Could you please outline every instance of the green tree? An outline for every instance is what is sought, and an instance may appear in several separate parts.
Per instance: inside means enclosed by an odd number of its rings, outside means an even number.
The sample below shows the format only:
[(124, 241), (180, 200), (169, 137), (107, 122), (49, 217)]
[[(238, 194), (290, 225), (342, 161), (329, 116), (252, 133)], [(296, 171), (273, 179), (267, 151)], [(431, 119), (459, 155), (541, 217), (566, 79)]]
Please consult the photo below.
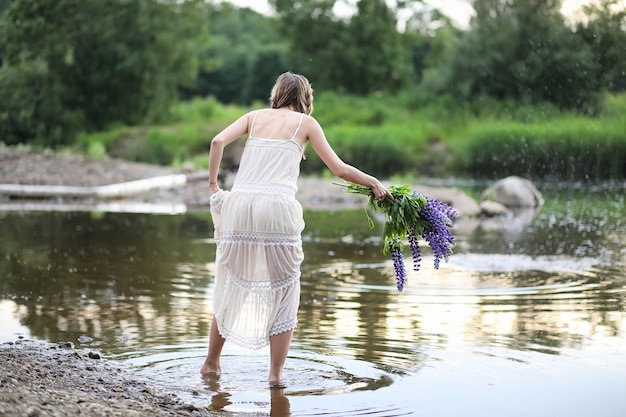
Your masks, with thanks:
[(3, 78), (11, 68), (26, 68), (36, 61), (44, 62), (47, 70), (46, 82), (55, 85), (41, 87), (59, 95), (55, 100), (60, 104), (57, 110), (59, 121), (65, 112), (81, 114), (82, 128), (88, 130), (100, 130), (115, 122), (134, 124), (157, 120), (165, 116), (171, 104), (177, 97), (177, 85), (191, 83), (196, 77), (199, 52), (204, 48), (207, 36), (203, 1), (197, 0), (180, 1), (170, 0), (18, 0), (5, 14), (0, 43), (5, 60)]
[(600, 79), (602, 87), (610, 91), (617, 92), (626, 90), (626, 8), (616, 8), (615, 2), (610, 0), (604, 0), (597, 4), (592, 4), (584, 8), (585, 14), (585, 20), (577, 24), (576, 31), (590, 47), (595, 61), (599, 67)]
[(546, 101), (554, 103), (562, 108), (575, 108), (581, 110), (594, 109), (596, 102), (596, 95), (599, 85), (597, 68), (590, 48), (566, 26), (563, 17), (559, 12), (560, 2), (556, 0), (475, 0), (474, 7), (476, 14), (471, 23), (471, 29), (461, 36), (450, 59), (442, 69), (445, 77), (441, 85), (460, 100), (475, 100), (484, 97), (515, 100), (533, 103)]
[(74, 134), (80, 126), (81, 117), (79, 112), (64, 110), (61, 100), (63, 94), (63, 86), (49, 70), (48, 66), (43, 60), (36, 60), (6, 68), (0, 69), (0, 133), (0, 140), (8, 145), (12, 145), (29, 142), (51, 146), (61, 145), (67, 142), (66, 138)]
[(427, 8), (414, 13), (407, 21), (405, 27), (405, 36), (408, 40), (415, 83), (419, 84), (426, 76), (430, 84), (433, 78), (440, 78), (440, 69), (450, 58), (452, 49), (460, 33), (459, 29), (455, 28), (450, 18), (445, 15), (435, 8)]
[(250, 64), (245, 91), (246, 102), (250, 102), (255, 100), (267, 102), (269, 99), (271, 89), (277, 77), (284, 72), (292, 69), (288, 63), (286, 52), (282, 46), (274, 44), (258, 51), (250, 62)]
[[(13, 0), (0, 0), (0, 28), (2, 27), (3, 23), (2, 16), (3, 14), (9, 7), (13, 2)], [(0, 46), (0, 69), (2, 66), (3, 59), (2, 56), (2, 50)]]
[(385, 0), (360, 0), (357, 5), (357, 13), (351, 18), (349, 26), (350, 39), (346, 49), (351, 52), (351, 58), (346, 71), (350, 82), (346, 84), (346, 89), (351, 92), (365, 95), (375, 91), (382, 91), (395, 92), (408, 85), (412, 77), (409, 48), (402, 35), (398, 30), (396, 12), (388, 6)]
[(269, 0), (277, 13), (282, 33), (290, 42), (290, 50), (295, 62), (307, 74), (314, 74), (313, 81), (316, 88), (365, 95), (375, 91), (396, 91), (408, 84), (412, 76), (409, 47), (404, 38), (398, 31), (397, 25), (396, 10), (391, 9), (384, 0), (360, 0), (357, 4), (357, 13), (348, 19), (341, 19), (333, 13), (336, 0)]
[(0, 13), (4, 12), (14, 1), (15, 0), (0, 0)]
[(287, 62), (287, 43), (279, 36), (275, 23), (275, 19), (264, 16), (247, 8), (236, 8), (229, 4), (211, 5), (207, 23), (210, 29), (211, 39), (207, 48), (203, 53), (209, 64), (201, 68), (193, 85), (182, 90), (182, 97), (187, 98), (195, 96), (213, 96), (222, 103), (235, 103), (247, 105), (254, 100), (266, 100), (274, 80), (280, 73), (290, 69)]
[(269, 2), (276, 12), (278, 17), (278, 25), (283, 36), (289, 43), (290, 57), (304, 74), (310, 75), (315, 89), (343, 89), (347, 77), (345, 66), (351, 62), (351, 55), (354, 51), (347, 47), (349, 42), (348, 23), (336, 17), (332, 11), (336, 0), (270, 0)]

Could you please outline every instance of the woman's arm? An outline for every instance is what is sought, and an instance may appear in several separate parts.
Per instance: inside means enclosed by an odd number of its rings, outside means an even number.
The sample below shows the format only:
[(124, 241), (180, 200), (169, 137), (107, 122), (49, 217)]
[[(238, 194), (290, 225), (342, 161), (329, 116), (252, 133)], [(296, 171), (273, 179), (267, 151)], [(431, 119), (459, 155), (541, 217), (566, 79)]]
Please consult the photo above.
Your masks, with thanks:
[(217, 134), (212, 140), (210, 145), (209, 160), (209, 187), (212, 193), (216, 193), (219, 189), (217, 181), (220, 166), (223, 155), (224, 149), (227, 145), (233, 142), (242, 136), (248, 133), (248, 119), (249, 113), (242, 116)]
[(312, 117), (307, 117), (305, 127), (308, 134), (307, 138), (315, 151), (321, 159), (334, 175), (345, 180), (369, 187), (373, 191), (375, 199), (381, 200), (387, 197), (393, 199), (393, 197), (387, 189), (378, 179), (361, 171), (355, 167), (344, 162), (336, 153), (329, 144), (321, 127), (317, 121)]

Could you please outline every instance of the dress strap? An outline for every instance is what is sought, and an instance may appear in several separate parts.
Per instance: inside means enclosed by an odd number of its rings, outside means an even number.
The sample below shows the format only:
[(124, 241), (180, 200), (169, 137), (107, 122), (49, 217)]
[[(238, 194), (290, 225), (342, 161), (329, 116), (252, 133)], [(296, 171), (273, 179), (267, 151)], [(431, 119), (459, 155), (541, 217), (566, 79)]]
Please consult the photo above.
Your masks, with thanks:
[(251, 124), (250, 129), (248, 133), (248, 137), (252, 137), (252, 132), (256, 118), (258, 114), (258, 111), (255, 111), (254, 114), (253, 120)]
[(301, 113), (301, 115), (298, 126), (291, 139), (292, 140), (294, 140), (301, 126), (304, 114), (305, 113)]

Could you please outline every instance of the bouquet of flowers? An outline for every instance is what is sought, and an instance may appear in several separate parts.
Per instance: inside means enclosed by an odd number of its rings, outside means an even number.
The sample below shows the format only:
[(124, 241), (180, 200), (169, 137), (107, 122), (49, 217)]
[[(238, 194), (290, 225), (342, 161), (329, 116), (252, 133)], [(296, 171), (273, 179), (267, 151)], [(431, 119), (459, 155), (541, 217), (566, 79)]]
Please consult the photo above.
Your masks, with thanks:
[[(457, 216), (457, 212), (447, 204), (439, 200), (429, 198), (420, 193), (412, 192), (407, 185), (393, 185), (387, 188), (395, 199), (375, 200), (370, 188), (350, 182), (338, 185), (344, 186), (347, 192), (369, 196), (368, 207), (375, 211), (384, 213), (385, 219), (383, 230), (383, 254), (391, 254), (394, 266), (398, 291), (402, 291), (407, 278), (403, 255), (403, 239), (407, 238), (412, 254), (414, 271), (419, 271), (421, 260), (421, 253), (419, 245), (419, 238), (423, 238), (433, 250), (434, 256), (434, 267), (438, 270), (441, 259), (447, 261), (452, 252), (454, 237), (449, 230)], [(366, 211), (368, 221), (370, 228), (374, 228), (374, 222)]]

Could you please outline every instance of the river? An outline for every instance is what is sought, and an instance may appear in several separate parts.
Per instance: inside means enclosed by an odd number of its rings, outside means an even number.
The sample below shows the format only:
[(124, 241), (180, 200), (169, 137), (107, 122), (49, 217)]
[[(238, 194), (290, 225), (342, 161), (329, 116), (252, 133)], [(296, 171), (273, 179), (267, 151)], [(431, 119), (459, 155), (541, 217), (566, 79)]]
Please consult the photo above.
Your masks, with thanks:
[[(205, 354), (211, 315), (215, 247), (211, 217), (207, 212), (185, 212), (172, 215), (91, 211), (0, 211), (0, 342), (22, 337), (53, 341), (72, 341), (79, 347), (99, 348), (107, 359), (126, 363), (138, 376), (197, 405), (209, 407), (218, 415), (327, 416), (584, 416), (621, 417), (626, 415), (626, 196), (624, 184), (539, 183), (546, 203), (538, 210), (503, 219), (460, 219), (454, 229), (457, 241), (454, 255), (436, 271), (432, 265), (432, 254), (425, 248), (421, 271), (410, 273), (403, 293), (395, 288), (392, 262), (381, 251), (380, 229), (369, 230), (363, 210), (306, 211), (299, 323), (284, 372), (287, 388), (281, 393), (267, 390), (268, 350), (251, 351), (226, 343), (220, 378), (202, 379), (198, 371)], [(482, 184), (457, 182), (453, 183), (477, 194)]]

